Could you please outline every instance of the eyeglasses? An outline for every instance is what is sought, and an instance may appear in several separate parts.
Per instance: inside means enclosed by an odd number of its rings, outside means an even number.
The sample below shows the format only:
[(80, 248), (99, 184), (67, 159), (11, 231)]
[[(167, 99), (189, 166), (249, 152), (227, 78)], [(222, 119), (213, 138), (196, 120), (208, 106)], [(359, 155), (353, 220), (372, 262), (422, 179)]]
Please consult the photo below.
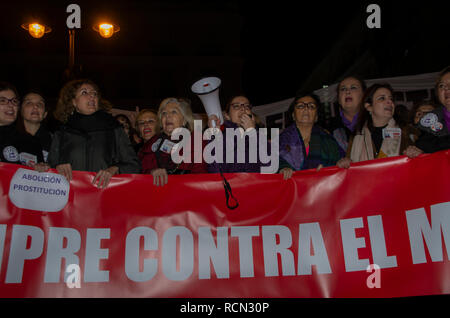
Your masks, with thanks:
[(8, 105), (8, 103), (10, 103), (14, 106), (18, 106), (20, 102), (20, 100), (16, 98), (9, 99), (5, 97), (0, 97), (0, 105)]
[(438, 84), (438, 89), (442, 90), (446, 90), (450, 89), (450, 88), (449, 84), (442, 82)]
[(142, 126), (154, 124), (156, 121), (152, 119), (151, 120), (143, 121), (138, 121), (137, 124), (138, 126)]
[(230, 105), (234, 110), (238, 111), (239, 110), (251, 110), (252, 106), (251, 104), (245, 104), (234, 103)]
[(298, 109), (302, 110), (306, 109), (306, 108), (311, 110), (315, 110), (317, 109), (317, 105), (315, 103), (311, 102), (309, 103), (299, 103), (295, 105), (295, 108)]

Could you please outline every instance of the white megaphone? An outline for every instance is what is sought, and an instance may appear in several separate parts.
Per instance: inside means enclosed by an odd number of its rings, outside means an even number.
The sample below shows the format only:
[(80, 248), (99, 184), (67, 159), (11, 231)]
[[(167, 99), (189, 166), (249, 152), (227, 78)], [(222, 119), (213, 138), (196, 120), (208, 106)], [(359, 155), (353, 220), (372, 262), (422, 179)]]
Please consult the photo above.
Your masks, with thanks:
[[(206, 77), (208, 78), (203, 78), (194, 83), (191, 88), (192, 92), (198, 95), (205, 109), (208, 116), (215, 115), (219, 118), (220, 124), (223, 124), (224, 121), (221, 108), (219, 97), (219, 88), (221, 84), (221, 80), (216, 77)], [(215, 122), (213, 122), (213, 127), (215, 127)]]

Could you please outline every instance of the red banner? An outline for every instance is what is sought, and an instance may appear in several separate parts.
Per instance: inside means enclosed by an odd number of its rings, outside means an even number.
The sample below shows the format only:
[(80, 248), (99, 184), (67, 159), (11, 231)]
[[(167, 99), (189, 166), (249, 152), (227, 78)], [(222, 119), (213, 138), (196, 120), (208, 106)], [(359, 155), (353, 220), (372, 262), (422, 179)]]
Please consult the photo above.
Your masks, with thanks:
[(290, 180), (284, 181), (281, 175), (241, 174), (225, 174), (240, 205), (235, 211), (227, 209), (221, 176), (217, 174), (171, 176), (165, 187), (154, 187), (152, 177), (147, 175), (121, 175), (113, 177), (108, 189), (98, 189), (92, 185), (93, 173), (75, 172), (69, 186), (62, 177), (53, 173), (38, 173), (17, 165), (0, 163), (0, 297), (209, 297), (270, 298), (327, 297), (399, 297), (450, 293), (450, 150), (413, 159), (400, 157), (355, 164), (349, 169), (325, 168), (318, 172), (312, 170), (297, 172)]

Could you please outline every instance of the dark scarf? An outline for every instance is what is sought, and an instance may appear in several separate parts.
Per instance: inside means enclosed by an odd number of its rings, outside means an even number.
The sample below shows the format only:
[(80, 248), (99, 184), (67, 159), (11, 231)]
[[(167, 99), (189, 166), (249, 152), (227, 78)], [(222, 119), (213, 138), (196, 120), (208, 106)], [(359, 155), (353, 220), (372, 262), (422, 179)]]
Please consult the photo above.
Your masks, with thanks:
[(120, 125), (116, 119), (111, 115), (102, 110), (100, 110), (90, 115), (84, 115), (79, 113), (75, 111), (69, 118), (66, 124), (67, 127), (86, 133), (97, 131), (112, 130)]

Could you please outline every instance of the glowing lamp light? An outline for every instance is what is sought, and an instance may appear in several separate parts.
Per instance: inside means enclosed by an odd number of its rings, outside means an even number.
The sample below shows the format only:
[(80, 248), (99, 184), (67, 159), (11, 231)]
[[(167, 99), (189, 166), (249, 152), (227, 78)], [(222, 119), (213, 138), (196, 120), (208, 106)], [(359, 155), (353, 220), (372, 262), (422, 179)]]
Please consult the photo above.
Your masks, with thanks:
[(43, 37), (45, 33), (47, 33), (51, 32), (51, 28), (44, 25), (40, 24), (36, 22), (32, 22), (34, 23), (24, 24), (21, 27), (29, 32), (30, 35), (35, 38), (39, 38)]
[(105, 38), (109, 38), (113, 36), (112, 35), (120, 30), (120, 28), (116, 25), (115, 25), (108, 23), (102, 23), (97, 26), (94, 27), (94, 30), (98, 32), (99, 32), (100, 35)]

